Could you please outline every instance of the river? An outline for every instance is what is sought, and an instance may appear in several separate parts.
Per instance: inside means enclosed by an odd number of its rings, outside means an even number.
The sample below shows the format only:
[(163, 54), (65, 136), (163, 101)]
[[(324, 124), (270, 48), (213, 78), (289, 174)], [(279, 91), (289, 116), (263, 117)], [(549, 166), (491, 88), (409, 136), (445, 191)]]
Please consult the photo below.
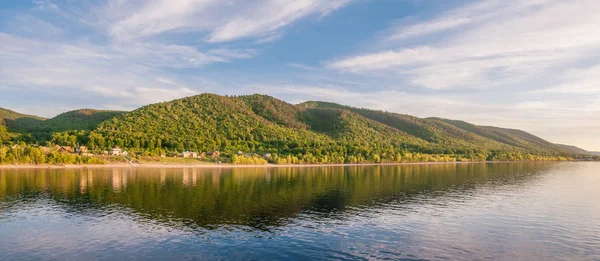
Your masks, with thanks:
[(266, 168), (137, 169), (133, 168), (35, 169), (0, 169), (0, 260), (118, 260), (127, 259), (150, 260), (204, 260), (208, 259), (229, 260), (439, 260), (600, 260), (600, 162), (520, 162), (504, 163)]

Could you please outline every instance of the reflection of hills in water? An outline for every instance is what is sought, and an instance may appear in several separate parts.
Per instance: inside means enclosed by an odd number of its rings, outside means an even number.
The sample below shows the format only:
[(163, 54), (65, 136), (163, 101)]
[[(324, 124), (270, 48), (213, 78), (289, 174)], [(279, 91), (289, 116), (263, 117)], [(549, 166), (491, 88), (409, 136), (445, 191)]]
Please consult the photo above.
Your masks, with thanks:
[(541, 171), (552, 167), (553, 163), (510, 163), (506, 164), (462, 164), (382, 166), (320, 167), (309, 168), (171, 169), (133, 169), (125, 168), (103, 169), (52, 169), (0, 170), (0, 201), (8, 208), (12, 198), (51, 198), (70, 211), (86, 212), (93, 211), (103, 211), (107, 208), (127, 208), (155, 221), (182, 224), (195, 227), (213, 228), (222, 224), (239, 225), (262, 229), (286, 224), (291, 218), (304, 211), (321, 216), (345, 212), (349, 208), (373, 207), (390, 203), (402, 205), (416, 202), (424, 197), (438, 197), (455, 190), (471, 190), (481, 186), (496, 186), (513, 185), (528, 181)]

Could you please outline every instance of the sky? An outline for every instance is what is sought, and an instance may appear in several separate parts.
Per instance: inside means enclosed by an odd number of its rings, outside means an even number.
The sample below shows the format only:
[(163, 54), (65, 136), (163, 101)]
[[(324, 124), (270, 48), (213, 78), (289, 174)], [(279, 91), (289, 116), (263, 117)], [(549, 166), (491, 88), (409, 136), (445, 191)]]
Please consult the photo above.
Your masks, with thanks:
[(202, 0), (115, 0), (93, 1), (59, 0), (1, 0), (0, 8), (0, 106), (20, 112), (50, 117), (69, 110), (85, 108), (131, 110), (147, 104), (208, 92), (226, 95), (266, 94), (294, 103), (310, 100), (321, 100), (424, 117), (440, 117), (463, 120), (476, 124), (522, 129), (553, 142), (575, 145), (588, 150), (600, 150), (600, 1), (594, 0)]

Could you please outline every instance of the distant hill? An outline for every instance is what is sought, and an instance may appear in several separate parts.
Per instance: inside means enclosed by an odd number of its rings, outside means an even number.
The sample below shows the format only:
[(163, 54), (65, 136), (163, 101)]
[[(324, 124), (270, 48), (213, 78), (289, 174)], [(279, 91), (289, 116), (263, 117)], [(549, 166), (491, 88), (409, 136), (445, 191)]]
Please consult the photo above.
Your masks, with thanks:
[(0, 108), (0, 124), (7, 126), (9, 130), (15, 131), (16, 130), (21, 130), (29, 128), (30, 126), (34, 126), (39, 124), (46, 119), (45, 118), (36, 116), (19, 113), (5, 108)]
[(520, 130), (474, 125), (466, 122), (437, 118), (420, 118), (408, 115), (353, 107), (327, 102), (310, 101), (295, 105), (266, 95), (226, 96), (203, 94), (177, 100), (149, 105), (115, 117), (100, 124), (96, 132), (102, 135), (109, 144), (119, 144), (126, 147), (185, 149), (243, 151), (283, 151), (287, 153), (347, 154), (356, 152), (365, 155), (374, 152), (389, 154), (404, 150), (446, 154), (463, 153), (474, 150), (483, 151), (515, 151), (556, 155), (574, 154), (575, 150), (562, 147)]
[(261, 150), (280, 150), (291, 153), (303, 153), (307, 143), (322, 145), (334, 143), (329, 137), (301, 128), (286, 128), (255, 114), (249, 106), (241, 99), (211, 94), (203, 94), (167, 102), (148, 105), (134, 111), (126, 113), (104, 122), (97, 128), (96, 132), (102, 135), (108, 145), (116, 144), (125, 147), (138, 147), (151, 149), (160, 148), (166, 148), (182, 150), (186, 149), (207, 151), (216, 150), (246, 151)]
[[(466, 157), (476, 157), (480, 159), (526, 159), (526, 155), (589, 155), (589, 152), (573, 146), (554, 144), (524, 131), (488, 126), (478, 126), (467, 122), (440, 118), (423, 118), (402, 114), (347, 106), (330, 102), (310, 101), (295, 105), (266, 95), (224, 96), (213, 94), (202, 94), (176, 100), (148, 105), (130, 112), (83, 109), (64, 113), (50, 119), (21, 114), (7, 110), (0, 110), (0, 115), (7, 123), (9, 130), (33, 134), (33, 140), (51, 140), (54, 132), (67, 132), (74, 135), (78, 144), (86, 144), (93, 148), (105, 148), (117, 145), (155, 153), (159, 150), (180, 151), (186, 150), (205, 151), (218, 150), (228, 152), (268, 152), (303, 158), (304, 162), (313, 162), (316, 158), (322, 162), (360, 162), (365, 161), (376, 162), (380, 160), (397, 161), (402, 157), (415, 157), (410, 153), (420, 153)], [(62, 141), (74, 139), (63, 137)]]
[(90, 109), (81, 109), (77, 110), (66, 112), (56, 116), (41, 123), (37, 128), (38, 129), (54, 132), (58, 132), (72, 130), (92, 130), (98, 127), (99, 124), (105, 121), (113, 118), (124, 113), (123, 111), (100, 110)]
[(572, 145), (554, 144), (557, 147), (564, 153), (566, 154), (585, 155), (595, 155), (594, 152), (590, 152)]
[(36, 116), (23, 114), (6, 109), (0, 108), (0, 124), (6, 125), (9, 132), (23, 134), (30, 134), (39, 140), (43, 141), (51, 139), (52, 133), (59, 132), (81, 130), (94, 130), (102, 122), (124, 113), (120, 111), (99, 110), (91, 109), (82, 109), (66, 112), (52, 118), (48, 119)]
[(563, 153), (570, 150), (557, 146), (550, 142), (531, 134), (521, 130), (502, 128), (490, 126), (478, 126), (462, 121), (437, 118), (431, 118), (429, 119), (442, 121), (457, 127), (458, 128), (471, 132), (482, 137), (518, 148), (549, 153)]

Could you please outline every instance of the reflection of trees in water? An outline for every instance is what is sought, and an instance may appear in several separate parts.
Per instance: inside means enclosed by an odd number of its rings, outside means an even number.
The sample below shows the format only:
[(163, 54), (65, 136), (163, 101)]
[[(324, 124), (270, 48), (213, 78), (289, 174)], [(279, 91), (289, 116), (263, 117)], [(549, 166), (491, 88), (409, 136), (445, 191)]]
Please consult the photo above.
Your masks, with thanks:
[(241, 225), (261, 229), (284, 225), (303, 210), (323, 216), (344, 211), (349, 207), (367, 207), (387, 203), (402, 204), (411, 203), (412, 198), (439, 197), (456, 190), (468, 191), (483, 185), (489, 186), (517, 185), (535, 178), (537, 174), (552, 167), (552, 163), (528, 163), (416, 165), (289, 168), (189, 169), (134, 169), (126, 168), (104, 169), (52, 169), (0, 170), (0, 202), (9, 202), (11, 197), (49, 197), (64, 206), (67, 210), (92, 213), (115, 207), (125, 207), (153, 220), (168, 222), (180, 219), (184, 224), (212, 228), (222, 224)]

